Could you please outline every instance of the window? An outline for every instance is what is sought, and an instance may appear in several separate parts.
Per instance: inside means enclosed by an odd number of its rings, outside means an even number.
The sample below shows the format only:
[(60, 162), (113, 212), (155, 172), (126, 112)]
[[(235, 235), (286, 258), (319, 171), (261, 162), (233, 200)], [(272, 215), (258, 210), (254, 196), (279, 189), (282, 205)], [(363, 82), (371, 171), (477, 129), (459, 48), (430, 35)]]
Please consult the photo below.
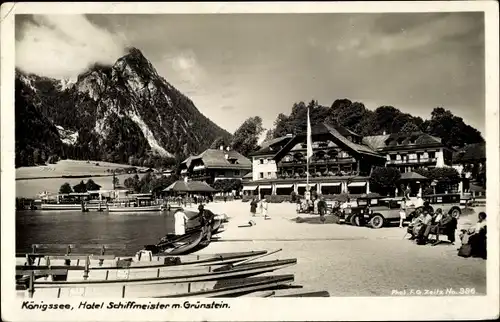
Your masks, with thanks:
[(264, 159), (260, 158), (262, 159), (259, 159), (260, 164), (264, 164)]
[(262, 172), (259, 173), (259, 178), (262, 179), (264, 178), (264, 173)]
[(234, 170), (234, 174), (235, 176), (239, 176), (240, 174), (240, 170)]
[(271, 178), (272, 177), (272, 173), (271, 172), (267, 172), (267, 178)]
[(428, 157), (431, 158), (435, 158), (436, 156), (435, 151), (431, 151), (433, 152), (428, 152)]

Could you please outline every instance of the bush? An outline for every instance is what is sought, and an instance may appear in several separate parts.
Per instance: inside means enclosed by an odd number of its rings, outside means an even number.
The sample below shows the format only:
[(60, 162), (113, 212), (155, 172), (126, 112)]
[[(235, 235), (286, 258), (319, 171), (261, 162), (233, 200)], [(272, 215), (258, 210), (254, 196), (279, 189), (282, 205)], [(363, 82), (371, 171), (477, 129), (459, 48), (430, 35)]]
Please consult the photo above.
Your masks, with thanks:
[(291, 196), (285, 195), (265, 195), (264, 198), (270, 203), (278, 203), (287, 202), (291, 202)]
[(392, 193), (396, 187), (397, 182), (401, 179), (401, 174), (399, 170), (395, 168), (376, 167), (372, 172), (369, 180), (371, 185), (372, 190), (381, 194), (386, 195)]

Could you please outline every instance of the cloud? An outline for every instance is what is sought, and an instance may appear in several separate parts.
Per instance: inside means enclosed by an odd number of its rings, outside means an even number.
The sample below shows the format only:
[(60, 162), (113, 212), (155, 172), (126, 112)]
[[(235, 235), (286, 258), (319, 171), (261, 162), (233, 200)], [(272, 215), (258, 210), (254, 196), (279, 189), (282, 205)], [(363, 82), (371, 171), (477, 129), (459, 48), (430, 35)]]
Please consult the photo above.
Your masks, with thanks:
[[(477, 39), (477, 33), (474, 32), (478, 27), (482, 20), (481, 16), (477, 15), (476, 16), (455, 14), (453, 15), (429, 16), (421, 17), (417, 15), (401, 17), (397, 20), (397, 24), (391, 19), (383, 17), (379, 20), (372, 21), (364, 26), (365, 31), (371, 30), (371, 33), (365, 33), (358, 38), (355, 38), (341, 42), (336, 47), (338, 51), (346, 51), (350, 50), (356, 53), (361, 57), (365, 58), (380, 55), (415, 50), (422, 48), (430, 48), (430, 46), (440, 46), (445, 44), (445, 42), (459, 42), (463, 43), (463, 38), (473, 34)], [(424, 17), (426, 21), (421, 21)]]
[(234, 109), (234, 106), (230, 105), (225, 105), (221, 107), (221, 110), (226, 111), (230, 111)]
[(191, 50), (186, 50), (167, 57), (167, 59), (170, 63), (172, 68), (180, 78), (182, 82), (188, 83), (195, 87), (199, 86), (203, 78), (204, 74), (203, 68), (199, 64), (196, 57), (195, 53)]
[(18, 26), (16, 32), (21, 34), (16, 43), (16, 66), (25, 72), (34, 73), (38, 75), (57, 78), (70, 78), (76, 76), (95, 63), (106, 64), (112, 64), (124, 54), (126, 42), (123, 36), (116, 34), (92, 24), (84, 15), (33, 15), (30, 19), (26, 19), (22, 25)]

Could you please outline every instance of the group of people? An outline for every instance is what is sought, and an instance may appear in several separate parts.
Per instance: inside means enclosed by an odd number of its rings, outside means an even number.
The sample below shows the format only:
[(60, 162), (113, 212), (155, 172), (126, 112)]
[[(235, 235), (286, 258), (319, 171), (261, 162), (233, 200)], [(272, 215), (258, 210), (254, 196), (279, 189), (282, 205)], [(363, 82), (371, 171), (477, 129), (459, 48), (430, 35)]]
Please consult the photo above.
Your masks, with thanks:
[(264, 215), (265, 220), (270, 218), (268, 214), (268, 202), (266, 198), (264, 198), (259, 201), (255, 198), (251, 200), (250, 205), (250, 212), (252, 217), (256, 216), (257, 211), (258, 207), (260, 210), (260, 214)]
[(297, 209), (296, 209), (298, 213), (310, 213), (319, 214), (321, 222), (324, 223), (326, 219), (325, 217), (327, 213), (327, 204), (323, 196), (319, 196), (317, 197), (313, 197), (310, 199), (303, 199), (297, 198)]
[[(437, 238), (430, 244), (436, 245), (440, 242), (439, 239), (440, 234), (446, 235), (450, 243), (454, 245), (455, 239), (455, 234), (458, 224), (457, 219), (448, 213), (444, 213), (440, 207), (435, 211), (427, 200), (422, 208), (417, 208), (415, 215), (408, 228), (408, 232), (412, 237), (409, 239), (416, 240), (418, 245), (424, 245), (430, 242), (429, 237), (430, 234), (434, 234)], [(401, 220), (400, 225), (401, 227)]]
[[(450, 243), (454, 245), (458, 221), (457, 219), (449, 213), (444, 213), (440, 207), (435, 212), (429, 202), (425, 202), (423, 207), (415, 210), (416, 213), (408, 228), (408, 232), (411, 236), (410, 239), (415, 240), (418, 245), (425, 245), (429, 243), (434, 246), (440, 243), (439, 236), (446, 235)], [(458, 255), (464, 257), (479, 257), (486, 258), (486, 212), (479, 212), (478, 217), (477, 224), (467, 229), (462, 229), (459, 235), (461, 243)], [(432, 233), (437, 238), (431, 242), (429, 238)]]
[(200, 204), (198, 208), (198, 214), (189, 218), (184, 212), (183, 208), (178, 208), (174, 213), (174, 235), (181, 236), (186, 234), (186, 228), (188, 221), (193, 220), (199, 218), (199, 222), (202, 227), (208, 224), (214, 219), (215, 215), (213, 212), (208, 209), (205, 209), (203, 204)]

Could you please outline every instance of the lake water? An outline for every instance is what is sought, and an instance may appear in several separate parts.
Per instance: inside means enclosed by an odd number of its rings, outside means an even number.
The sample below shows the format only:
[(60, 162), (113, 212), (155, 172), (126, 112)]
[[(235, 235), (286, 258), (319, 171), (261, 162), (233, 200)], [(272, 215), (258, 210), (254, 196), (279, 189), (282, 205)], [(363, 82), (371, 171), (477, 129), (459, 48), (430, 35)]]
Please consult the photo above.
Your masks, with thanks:
[[(17, 211), (16, 216), (16, 252), (21, 253), (31, 252), (31, 244), (115, 244), (123, 245), (121, 249), (114, 249), (107, 252), (111, 254), (126, 256), (133, 255), (145, 245), (158, 243), (159, 239), (169, 233), (173, 233), (174, 221), (172, 212), (166, 212), (123, 213), (91, 212), (83, 213), (79, 211)], [(196, 213), (187, 213), (189, 217)], [(198, 220), (194, 220), (192, 224), (197, 224)], [(63, 248), (58, 252), (64, 252)]]

